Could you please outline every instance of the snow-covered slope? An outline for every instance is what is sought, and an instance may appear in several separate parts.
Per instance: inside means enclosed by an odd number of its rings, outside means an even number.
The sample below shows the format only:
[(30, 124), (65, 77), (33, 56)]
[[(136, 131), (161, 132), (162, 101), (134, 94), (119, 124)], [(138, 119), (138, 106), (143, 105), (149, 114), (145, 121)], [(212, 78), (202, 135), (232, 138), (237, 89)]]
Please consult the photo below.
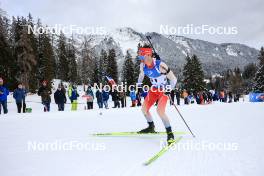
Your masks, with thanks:
[[(41, 113), (42, 105), (38, 103), (40, 98), (34, 95), (27, 97), (29, 101), (28, 105), (34, 109), (32, 114), (15, 114), (15, 103), (9, 104), (10, 113), (0, 117), (0, 175), (7, 176), (27, 176), (31, 175), (42, 176), (73, 176), (106, 176), (110, 175), (131, 176), (145, 176), (149, 175), (162, 176), (180, 175), (185, 176), (210, 176), (215, 175), (228, 176), (232, 175), (241, 176), (248, 175), (263, 176), (264, 154), (264, 141), (262, 140), (263, 128), (263, 117), (264, 112), (263, 103), (255, 103), (243, 102), (230, 104), (226, 103), (217, 103), (202, 106), (196, 105), (185, 106), (181, 105), (179, 109), (197, 136), (195, 140), (188, 134), (183, 135), (183, 139), (178, 144), (178, 148), (173, 148), (148, 167), (141, 164), (160, 149), (160, 142), (165, 140), (166, 136), (124, 137), (95, 137), (90, 134), (101, 132), (135, 131), (145, 127), (146, 123), (139, 108), (130, 108), (102, 110), (101, 116), (98, 109), (87, 111), (82, 110), (84, 105), (80, 105), (78, 112), (69, 112), (70, 105), (66, 105), (66, 112), (56, 112), (56, 106), (52, 103), (52, 113)], [(167, 111), (175, 130), (188, 132), (174, 109), (168, 106)], [(162, 123), (153, 107), (152, 111), (157, 130), (164, 131)], [(54, 147), (54, 145), (60, 146), (72, 143), (77, 145), (71, 149), (65, 150)], [(39, 145), (39, 150), (33, 151), (29, 144), (35, 144)], [(43, 145), (53, 144), (52, 149)], [(198, 147), (204, 145), (204, 148)]]

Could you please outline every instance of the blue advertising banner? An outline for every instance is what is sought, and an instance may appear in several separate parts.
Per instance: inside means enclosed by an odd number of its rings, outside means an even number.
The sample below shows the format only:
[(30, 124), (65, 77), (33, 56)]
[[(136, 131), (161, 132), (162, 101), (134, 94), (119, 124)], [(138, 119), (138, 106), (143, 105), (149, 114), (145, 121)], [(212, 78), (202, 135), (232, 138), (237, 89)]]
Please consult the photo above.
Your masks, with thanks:
[(264, 102), (264, 93), (250, 93), (249, 96), (249, 101), (252, 102)]

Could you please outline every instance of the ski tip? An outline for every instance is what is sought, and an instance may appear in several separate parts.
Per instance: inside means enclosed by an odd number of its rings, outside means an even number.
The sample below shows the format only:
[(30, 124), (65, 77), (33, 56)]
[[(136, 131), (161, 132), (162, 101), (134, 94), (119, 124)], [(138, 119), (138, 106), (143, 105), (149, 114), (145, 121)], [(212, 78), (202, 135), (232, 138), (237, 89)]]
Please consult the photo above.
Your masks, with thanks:
[(150, 164), (146, 163), (143, 163), (143, 166), (148, 166)]

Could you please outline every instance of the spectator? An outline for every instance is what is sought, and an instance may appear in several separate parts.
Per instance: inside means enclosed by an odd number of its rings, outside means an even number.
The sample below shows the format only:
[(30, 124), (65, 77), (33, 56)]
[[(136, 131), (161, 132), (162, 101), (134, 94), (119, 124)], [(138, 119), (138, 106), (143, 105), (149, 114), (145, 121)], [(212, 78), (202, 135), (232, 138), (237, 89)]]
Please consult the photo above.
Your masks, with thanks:
[(224, 90), (221, 90), (219, 94), (220, 103), (221, 102), (225, 102), (225, 94)]
[(170, 105), (173, 105), (174, 104), (175, 96), (175, 90), (173, 90), (175, 89), (171, 90), (170, 95), (171, 98)]
[(130, 91), (130, 96), (132, 104), (131, 107), (135, 107), (136, 105), (137, 98), (136, 93), (134, 87), (132, 87)]
[(4, 114), (7, 114), (8, 113), (7, 102), (7, 97), (9, 94), (9, 92), (7, 88), (3, 86), (4, 82), (2, 78), (0, 78), (0, 113), (1, 115), (2, 107), (3, 107)]
[(77, 87), (76, 86), (72, 86), (72, 90), (70, 98), (72, 107), (71, 108), (72, 111), (76, 111), (78, 107), (78, 99), (79, 95), (77, 89)]
[(112, 99), (113, 102), (114, 100), (114, 107), (112, 108), (118, 108), (116, 107), (120, 108), (119, 96), (117, 91), (115, 87), (113, 87), (113, 89), (111, 93)]
[(229, 102), (228, 100), (228, 103), (232, 103), (233, 99), (233, 95), (231, 91), (228, 93)]
[(176, 94), (177, 105), (180, 105), (180, 94), (181, 96), (179, 89), (176, 89), (175, 96)]
[(64, 111), (65, 104), (67, 100), (66, 97), (65, 92), (67, 91), (63, 90), (62, 85), (59, 85), (58, 88), (54, 94), (55, 103), (58, 105), (58, 111)]
[(44, 112), (49, 112), (50, 110), (51, 97), (49, 96), (52, 94), (51, 90), (48, 86), (48, 83), (45, 79), (42, 83), (42, 85), (39, 89), (38, 91), (38, 95), (41, 96), (41, 100), (43, 105), (44, 105)]
[(136, 94), (136, 98), (137, 106), (141, 106), (142, 105), (141, 102), (141, 95), (138, 91)]
[(188, 94), (186, 90), (183, 90), (183, 91), (184, 104), (189, 104), (188, 99)]
[(120, 100), (121, 102), (121, 106), (122, 108), (126, 107), (126, 95), (124, 90), (121, 90), (119, 93)]
[(89, 109), (93, 109), (93, 106), (94, 94), (92, 90), (91, 86), (88, 86), (88, 88), (86, 92), (87, 100), (87, 107), (88, 111)]
[(96, 95), (97, 103), (99, 107), (99, 109), (103, 108), (103, 97), (102, 92), (99, 88), (96, 92)]
[(17, 110), (18, 113), (21, 113), (22, 107), (23, 105), (23, 113), (25, 113), (25, 108), (26, 110), (25, 103), (26, 92), (23, 88), (23, 87), (22, 83), (19, 83), (18, 86), (18, 88), (14, 90), (13, 97), (16, 100)]
[(24, 84), (22, 84), (22, 88), (25, 94), (25, 98), (23, 100), (23, 113), (27, 112), (26, 111), (26, 104), (25, 99), (27, 95), (28, 92), (27, 89), (26, 89)]
[(105, 87), (102, 92), (103, 98), (103, 103), (106, 109), (108, 109), (108, 105), (109, 95), (109, 90)]

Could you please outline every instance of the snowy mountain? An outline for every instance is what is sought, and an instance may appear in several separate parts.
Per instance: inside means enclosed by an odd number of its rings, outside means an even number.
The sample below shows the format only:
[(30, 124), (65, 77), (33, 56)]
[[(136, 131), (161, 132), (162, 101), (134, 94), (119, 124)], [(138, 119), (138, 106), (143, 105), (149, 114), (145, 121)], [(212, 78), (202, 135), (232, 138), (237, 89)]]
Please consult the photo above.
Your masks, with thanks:
[(161, 57), (173, 70), (178, 71), (180, 70), (185, 62), (185, 58), (187, 54), (191, 55), (196, 54), (202, 62), (203, 67), (207, 74), (221, 73), (223, 71), (227, 69), (233, 69), (234, 67), (238, 67), (242, 69), (246, 64), (254, 62), (254, 64), (257, 60), (258, 50), (255, 49), (242, 44), (232, 43), (228, 43), (218, 44), (201, 40), (195, 39), (191, 39), (186, 37), (173, 35), (163, 35), (156, 33), (148, 33), (144, 34), (136, 31), (131, 28), (119, 28), (108, 32), (107, 35), (98, 37), (99, 36), (92, 36), (94, 41), (94, 48), (96, 53), (100, 53), (101, 49), (109, 49), (114, 48), (117, 52), (118, 65), (121, 66), (122, 64), (123, 58), (128, 49), (135, 58), (138, 43), (146, 41), (145, 35), (149, 35), (152, 37), (152, 41), (155, 48)]

